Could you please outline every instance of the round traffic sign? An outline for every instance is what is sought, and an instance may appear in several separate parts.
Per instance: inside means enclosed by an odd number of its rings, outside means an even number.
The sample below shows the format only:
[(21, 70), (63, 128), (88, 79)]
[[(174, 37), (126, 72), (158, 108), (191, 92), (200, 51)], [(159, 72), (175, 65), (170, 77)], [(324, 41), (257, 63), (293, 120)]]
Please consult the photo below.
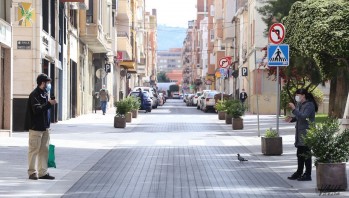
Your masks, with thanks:
[(106, 74), (106, 71), (102, 68), (101, 68), (97, 70), (96, 73), (97, 78), (102, 79), (100, 78), (105, 78)]
[(285, 28), (283, 24), (279, 23), (276, 23), (272, 25), (269, 30), (269, 38), (270, 42), (275, 43), (273, 44), (278, 44), (282, 42), (284, 40), (285, 36)]
[(220, 59), (219, 64), (221, 68), (227, 68), (231, 63), (231, 57), (224, 57)]

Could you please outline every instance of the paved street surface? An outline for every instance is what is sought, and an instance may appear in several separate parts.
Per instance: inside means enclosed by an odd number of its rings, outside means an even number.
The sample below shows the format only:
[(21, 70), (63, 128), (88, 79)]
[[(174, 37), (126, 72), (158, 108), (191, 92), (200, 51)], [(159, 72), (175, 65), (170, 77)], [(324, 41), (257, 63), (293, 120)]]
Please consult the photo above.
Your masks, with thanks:
[[(256, 115), (244, 115), (244, 130), (234, 131), (222, 121), (219, 121), (215, 113), (204, 113), (193, 107), (186, 107), (182, 100), (170, 100), (164, 106), (154, 110), (150, 113), (141, 112), (138, 119), (134, 119), (132, 123), (128, 124), (126, 129), (113, 129), (113, 108), (104, 116), (99, 112), (55, 124), (52, 127), (51, 143), (56, 145), (56, 157), (57, 169), (49, 169), (50, 173), (57, 178), (53, 181), (32, 181), (27, 179), (26, 171), (27, 167), (27, 133), (16, 133), (10, 138), (0, 138), (0, 197), (123, 197), (127, 198), (136, 197), (162, 198), (211, 197), (317, 197), (321, 194), (315, 190), (316, 184), (315, 166), (313, 172), (313, 181), (309, 182), (290, 181), (285, 178), (292, 174), (296, 168), (295, 149), (293, 145), (294, 137), (294, 125), (282, 122), (280, 134), (283, 138), (284, 154), (280, 156), (265, 156), (261, 154), (260, 141), (258, 135)], [(275, 116), (266, 116), (261, 116), (261, 134), (268, 128), (275, 126)], [(328, 197), (349, 197), (349, 192), (341, 192), (337, 194), (332, 194)], [(249, 161), (239, 162), (236, 155), (238, 152)]]

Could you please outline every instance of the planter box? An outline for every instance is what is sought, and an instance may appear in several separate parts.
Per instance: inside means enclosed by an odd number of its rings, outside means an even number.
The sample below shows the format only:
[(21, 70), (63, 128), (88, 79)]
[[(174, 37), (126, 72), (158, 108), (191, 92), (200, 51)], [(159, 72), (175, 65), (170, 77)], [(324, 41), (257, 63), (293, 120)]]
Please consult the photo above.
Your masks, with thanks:
[(132, 112), (130, 112), (126, 113), (126, 117), (125, 115), (126, 119), (126, 122), (131, 123), (132, 121)]
[(126, 126), (126, 118), (124, 117), (119, 117), (115, 116), (114, 119), (114, 128), (125, 128)]
[(326, 192), (327, 191), (343, 191), (347, 189), (347, 180), (346, 167), (346, 163), (318, 163), (316, 167), (316, 174), (317, 186), (318, 190)]
[(241, 118), (233, 118), (232, 121), (232, 129), (235, 130), (242, 130), (243, 128), (243, 119)]
[(218, 114), (218, 119), (221, 120), (225, 120), (226, 114), (226, 112), (224, 111), (219, 111)]
[(138, 110), (132, 110), (132, 118), (138, 118)]
[(225, 123), (228, 124), (232, 124), (232, 116), (228, 114), (226, 114), (225, 119)]
[(262, 153), (265, 155), (281, 155), (283, 153), (282, 138), (282, 137), (269, 138), (261, 137), (261, 145)]

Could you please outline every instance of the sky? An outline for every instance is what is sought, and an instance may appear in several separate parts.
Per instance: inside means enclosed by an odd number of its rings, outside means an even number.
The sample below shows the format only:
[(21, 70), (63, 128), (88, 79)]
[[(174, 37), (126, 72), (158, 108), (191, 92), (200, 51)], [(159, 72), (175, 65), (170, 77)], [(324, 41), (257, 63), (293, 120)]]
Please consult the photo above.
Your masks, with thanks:
[(146, 11), (152, 12), (150, 11), (154, 8), (157, 9), (157, 16), (158, 24), (162, 24), (173, 27), (183, 27), (187, 28), (188, 21), (193, 20), (196, 18), (196, 10), (195, 6), (196, 4), (196, 0), (145, 0), (146, 7)]

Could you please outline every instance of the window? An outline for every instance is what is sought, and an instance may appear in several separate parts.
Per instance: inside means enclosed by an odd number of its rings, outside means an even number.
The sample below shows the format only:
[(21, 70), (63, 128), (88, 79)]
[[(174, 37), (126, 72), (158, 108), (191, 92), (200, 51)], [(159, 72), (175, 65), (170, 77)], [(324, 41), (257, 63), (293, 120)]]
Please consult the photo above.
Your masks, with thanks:
[(77, 10), (70, 10), (70, 22), (73, 27), (77, 28)]
[(51, 0), (50, 3), (50, 17), (51, 15), (50, 19), (51, 21), (50, 23), (51, 27), (51, 31), (50, 33), (53, 38), (55, 38), (55, 26), (56, 28), (55, 19), (56, 15), (55, 8), (55, 2), (56, 2), (55, 0)]
[(48, 13), (49, 7), (49, 1), (46, 0), (42, 0), (42, 24), (43, 30), (47, 32), (48, 34), (49, 32), (49, 11)]
[(93, 23), (93, 0), (89, 0), (89, 8), (86, 12), (86, 23)]
[(211, 29), (210, 32), (210, 40), (213, 41), (215, 37), (214, 33), (214, 29)]
[(102, 0), (99, 0), (99, 6), (98, 4), (99, 8), (99, 18), (98, 18), (101, 24), (102, 22)]
[(6, 0), (4, 1), (0, 1), (0, 18), (4, 19), (6, 22)]
[(210, 8), (210, 16), (214, 16), (215, 14), (215, 9), (214, 5), (211, 5)]

